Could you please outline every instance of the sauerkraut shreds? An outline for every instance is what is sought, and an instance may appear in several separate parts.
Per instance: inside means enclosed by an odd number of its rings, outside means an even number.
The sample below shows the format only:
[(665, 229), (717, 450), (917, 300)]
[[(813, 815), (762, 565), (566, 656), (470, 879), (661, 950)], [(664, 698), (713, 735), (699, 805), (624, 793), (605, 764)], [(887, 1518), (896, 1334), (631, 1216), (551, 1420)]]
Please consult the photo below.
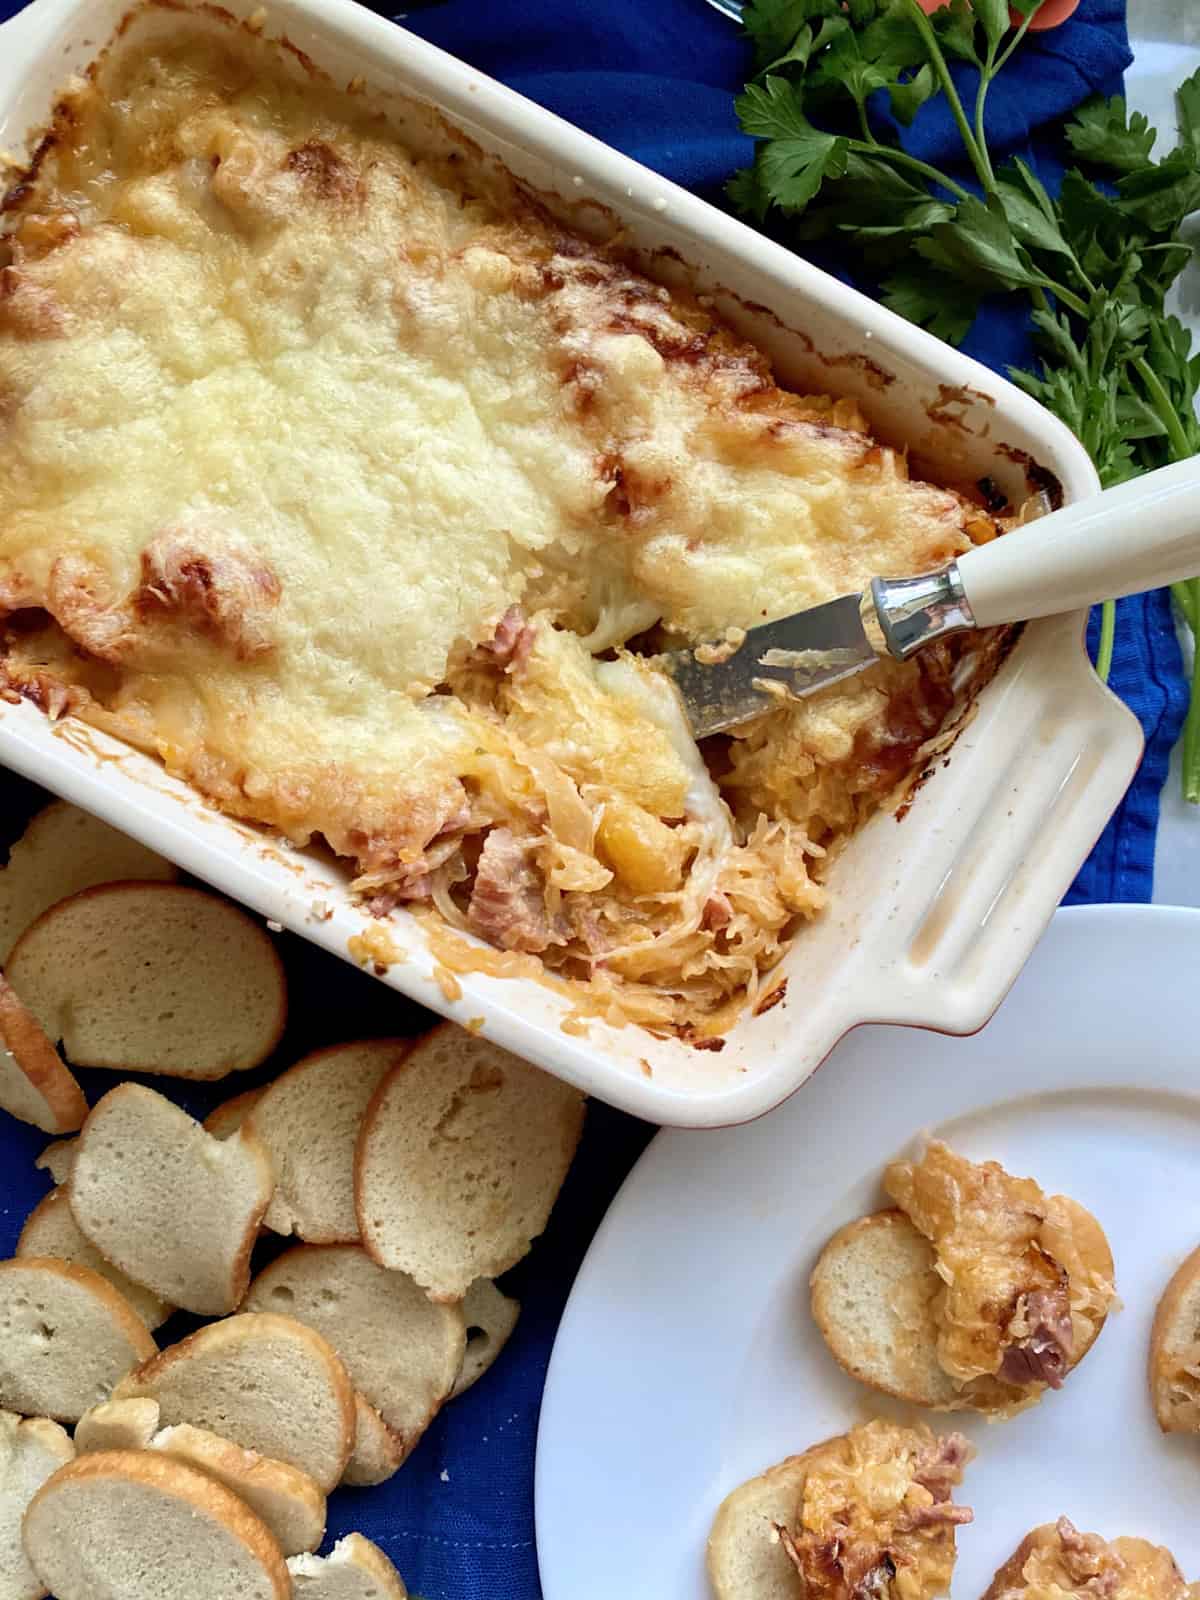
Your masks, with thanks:
[(105, 728), (153, 753), (223, 808), (304, 841), (318, 835), (357, 865), (357, 888), (380, 915), (403, 902), (585, 986), (592, 1010), (690, 1036), (714, 1035), (762, 988), (799, 924), (822, 911), (827, 858), (915, 770), (955, 703), (949, 651), (871, 672), (696, 748), (668, 683), (648, 660), (659, 649), (713, 640), (861, 587), (870, 576), (939, 567), (1001, 526), (967, 495), (910, 479), (903, 455), (876, 443), (853, 403), (781, 391), (766, 361), (693, 298), (640, 277), (621, 253), (566, 230), (512, 179), (415, 107), (404, 110), (405, 135), (441, 151), (415, 155), (363, 94), (285, 72), (279, 46), (242, 25), (151, 6), (136, 14), (87, 79), (70, 84), (31, 169), (8, 189), (0, 248), (0, 565), (4, 690)]
[(956, 1557), (956, 1528), (974, 1520), (972, 1511), (951, 1499), (975, 1450), (961, 1434), (936, 1437), (929, 1428), (872, 1420), (814, 1450), (792, 1526), (778, 1525), (778, 1536), (800, 1579), (805, 1600), (932, 1600), (950, 1592)]

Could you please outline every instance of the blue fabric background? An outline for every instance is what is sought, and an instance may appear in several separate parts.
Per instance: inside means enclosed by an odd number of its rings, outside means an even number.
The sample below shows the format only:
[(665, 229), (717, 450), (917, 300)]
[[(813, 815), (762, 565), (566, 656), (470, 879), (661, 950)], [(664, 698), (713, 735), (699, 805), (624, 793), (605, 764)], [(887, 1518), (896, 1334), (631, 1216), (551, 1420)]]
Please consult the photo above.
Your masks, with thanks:
[[(592, 1106), (584, 1143), (547, 1234), (505, 1284), (525, 1306), (516, 1336), (496, 1367), (468, 1396), (443, 1411), (404, 1470), (384, 1489), (337, 1493), (330, 1502), (330, 1535), (359, 1527), (387, 1548), (415, 1593), (432, 1600), (535, 1600), (539, 1593), (533, 1533), (532, 1475), (538, 1407), (553, 1337), (575, 1270), (611, 1197), (649, 1135), (648, 1129), (601, 1106)], [(747, 60), (736, 30), (698, 0), (448, 0), (406, 19), (416, 31), (685, 185), (711, 194), (750, 153), (732, 114), (731, 92), (746, 79)], [(1158, 795), (1185, 702), (1178, 652), (1164, 598), (1157, 596), (1122, 603), (1113, 684), (1143, 719), (1149, 743), (1141, 775), (1071, 892), (1074, 900), (1148, 899)], [(1129, 59), (1120, 0), (1085, 0), (1073, 22), (1028, 44), (1022, 72), (992, 94), (988, 120), (996, 143), (1030, 153), (1045, 177), (1053, 179), (1057, 156), (1047, 126), (1095, 88), (1113, 92)], [(255, 1076), (260, 1079), (324, 1041), (418, 1027), (421, 1019), (372, 981), (285, 936), (293, 1002), (293, 1021), (275, 1064)], [(30, 1165), (45, 1139), (5, 1118), (0, 1145), (0, 1256), (10, 1253), (24, 1215), (49, 1185)], [(1029, 360), (1021, 320), (992, 310), (971, 337), (971, 353), (998, 367)], [(914, 147), (938, 160), (947, 147), (949, 120), (932, 105), (922, 113), (911, 135)], [(37, 801), (24, 786), (7, 782), (0, 789), (7, 838), (17, 816)], [(177, 1098), (200, 1112), (222, 1096), (184, 1091)], [(112, 1082), (97, 1073), (85, 1086), (93, 1099)], [(629, 1418), (631, 1462), (643, 1419)], [(0, 19), (17, 8), (0, 0)]]

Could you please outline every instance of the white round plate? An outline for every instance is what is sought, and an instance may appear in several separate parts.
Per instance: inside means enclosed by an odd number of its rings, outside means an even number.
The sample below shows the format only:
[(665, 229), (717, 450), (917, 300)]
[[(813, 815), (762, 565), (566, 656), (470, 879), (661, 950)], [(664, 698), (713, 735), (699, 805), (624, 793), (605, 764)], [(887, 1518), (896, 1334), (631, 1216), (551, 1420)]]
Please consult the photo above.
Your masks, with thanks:
[(976, 1598), (1028, 1528), (1065, 1513), (1088, 1531), (1146, 1536), (1171, 1547), (1189, 1578), (1200, 1577), (1200, 1439), (1162, 1439), (1150, 1413), (1144, 1364), (1153, 1305), (1174, 1268), (1200, 1241), (1200, 1055), (1196, 1044), (1200, 911), (1152, 907), (1085, 907), (1061, 911), (993, 1022), (966, 1041), (897, 1028), (860, 1028), (789, 1102), (754, 1124), (713, 1133), (661, 1132), (609, 1210), (576, 1282), (551, 1359), (536, 1459), (537, 1541), (545, 1600), (709, 1600), (702, 1553), (719, 1500), (749, 1475), (890, 1406), (840, 1372), (817, 1335), (808, 1311), (807, 1279), (816, 1255), (835, 1227), (881, 1203), (880, 1169), (924, 1131), (936, 1132), (973, 1159), (991, 1157), (1092, 1209), (1109, 1234), (1124, 1306), (1062, 1391), (1007, 1424), (955, 1417), (980, 1448), (958, 1497), (976, 1510), (976, 1523), (960, 1531), (955, 1596)]

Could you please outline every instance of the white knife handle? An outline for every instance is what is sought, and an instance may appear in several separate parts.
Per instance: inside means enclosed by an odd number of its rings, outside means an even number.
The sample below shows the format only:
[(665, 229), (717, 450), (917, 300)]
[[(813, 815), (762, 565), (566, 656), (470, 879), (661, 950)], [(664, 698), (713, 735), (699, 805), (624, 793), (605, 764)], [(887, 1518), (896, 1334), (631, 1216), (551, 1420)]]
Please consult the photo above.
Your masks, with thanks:
[(972, 628), (1007, 624), (1068, 611), (1200, 575), (1200, 459), (1198, 455), (1048, 515), (963, 555), (946, 569), (910, 578), (872, 581), (870, 593), (875, 615), (864, 605), (864, 626), (877, 623), (884, 647), (897, 659), (907, 659), (931, 642)]
[(1146, 475), (1055, 512), (961, 556), (956, 563), (959, 580), (975, 623), (982, 627), (1012, 623), (1073, 610), (1200, 575), (1200, 455)]

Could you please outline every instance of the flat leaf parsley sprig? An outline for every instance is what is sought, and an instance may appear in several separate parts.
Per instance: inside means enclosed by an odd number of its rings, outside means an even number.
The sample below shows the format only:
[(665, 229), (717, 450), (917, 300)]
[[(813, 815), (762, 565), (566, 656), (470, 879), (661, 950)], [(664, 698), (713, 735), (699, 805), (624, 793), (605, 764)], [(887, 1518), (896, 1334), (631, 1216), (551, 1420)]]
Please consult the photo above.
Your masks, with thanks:
[[(756, 51), (757, 76), (736, 102), (742, 128), (758, 141), (753, 165), (731, 178), (728, 191), (734, 206), (795, 242), (838, 240), (881, 279), (884, 303), (951, 343), (961, 343), (989, 296), (1020, 296), (1030, 307), (1041, 371), (1012, 371), (1012, 379), (1062, 419), (1085, 444), (1106, 487), (1200, 451), (1195, 409), (1200, 370), (1187, 329), (1165, 310), (1165, 296), (1193, 255), (1180, 226), (1200, 205), (1200, 72), (1179, 88), (1177, 145), (1156, 161), (1154, 130), (1119, 97), (1087, 101), (1063, 130), (1073, 160), (1055, 197), (1021, 158), (998, 162), (988, 145), (985, 112), (990, 86), (1012, 62), (1042, 1), (954, 0), (928, 16), (915, 0), (748, 0), (743, 21)], [(933, 96), (944, 95), (962, 143), (961, 177), (941, 170), (904, 150), (899, 132)], [(1200, 803), (1200, 653), (1198, 648), (1182, 748), (1185, 798)], [(1173, 589), (1194, 638), (1200, 637), (1200, 577)], [(1097, 669), (1106, 678), (1112, 660), (1114, 607), (1104, 607)], [(950, 63), (966, 63), (978, 72), (973, 102), (963, 101)]]

